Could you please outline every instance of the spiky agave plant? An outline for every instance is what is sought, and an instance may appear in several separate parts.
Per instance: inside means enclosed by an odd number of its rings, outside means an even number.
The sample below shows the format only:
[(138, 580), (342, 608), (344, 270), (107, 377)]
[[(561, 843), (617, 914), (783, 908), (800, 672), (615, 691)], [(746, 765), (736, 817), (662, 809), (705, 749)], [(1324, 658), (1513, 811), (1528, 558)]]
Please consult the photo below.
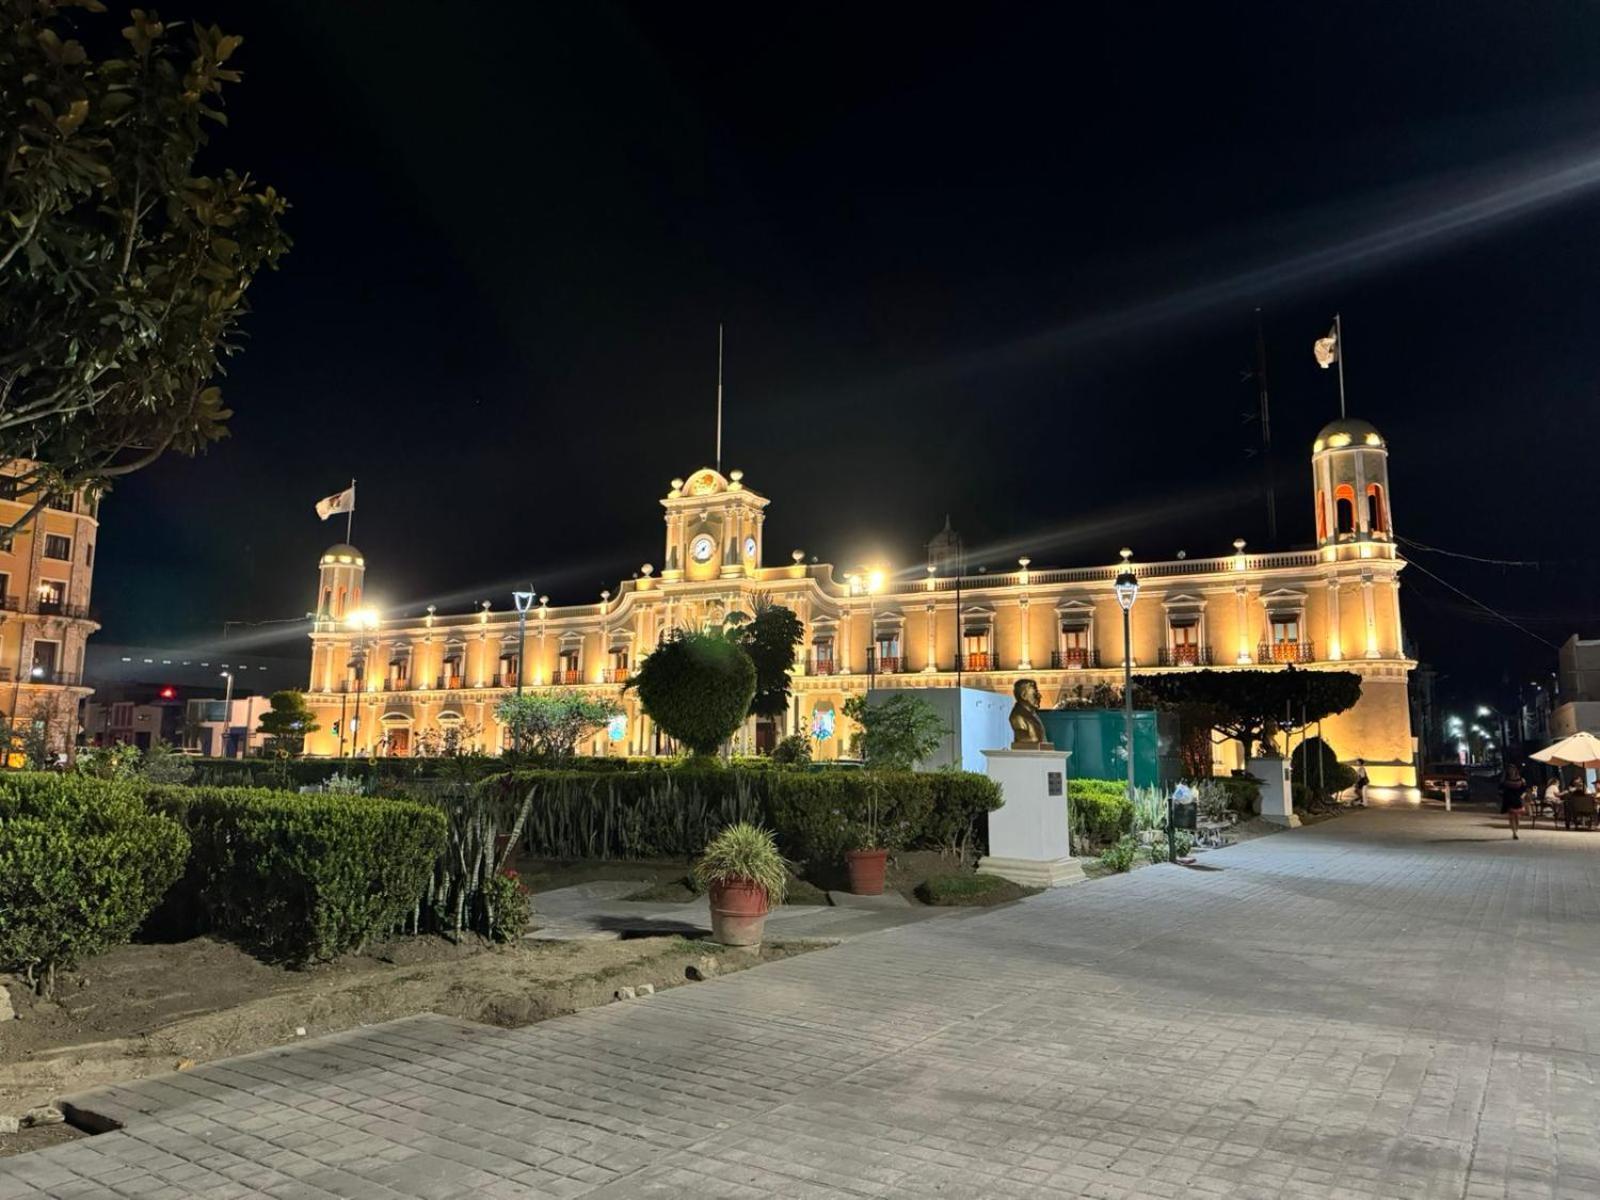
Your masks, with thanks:
[(711, 840), (692, 871), (702, 887), (748, 880), (765, 890), (770, 905), (780, 904), (786, 892), (789, 866), (779, 852), (771, 831), (746, 822), (739, 822), (724, 829)]

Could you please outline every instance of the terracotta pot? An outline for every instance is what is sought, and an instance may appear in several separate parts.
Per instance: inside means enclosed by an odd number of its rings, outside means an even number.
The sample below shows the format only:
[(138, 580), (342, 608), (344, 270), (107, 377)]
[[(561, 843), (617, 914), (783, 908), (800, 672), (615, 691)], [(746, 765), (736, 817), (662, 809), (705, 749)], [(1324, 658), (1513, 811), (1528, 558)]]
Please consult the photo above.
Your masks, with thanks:
[(847, 851), (846, 857), (851, 893), (864, 896), (874, 896), (883, 894), (885, 885), (887, 850), (881, 849)]
[(725, 883), (713, 883), (709, 890), (709, 898), (713, 941), (725, 946), (753, 946), (761, 943), (769, 899), (764, 889), (751, 881), (742, 879)]

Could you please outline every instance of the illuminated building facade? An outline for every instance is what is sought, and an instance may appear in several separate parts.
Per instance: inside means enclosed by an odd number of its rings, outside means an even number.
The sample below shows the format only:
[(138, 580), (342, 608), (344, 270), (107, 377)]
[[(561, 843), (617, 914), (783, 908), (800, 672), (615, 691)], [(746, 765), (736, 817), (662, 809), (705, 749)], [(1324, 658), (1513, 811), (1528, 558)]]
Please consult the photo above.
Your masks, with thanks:
[[(446, 733), (492, 751), (505, 740), (492, 709), (520, 680), (526, 689), (585, 688), (618, 694), (627, 714), (588, 746), (591, 753), (652, 754), (667, 748), (624, 684), (641, 657), (674, 627), (719, 627), (730, 614), (748, 611), (757, 592), (795, 611), (805, 628), (790, 712), (781, 727), (751, 722), (738, 740), (742, 751), (761, 750), (791, 732), (811, 736), (817, 757), (837, 758), (850, 741), (843, 702), (870, 687), (975, 687), (1008, 694), (1018, 677), (1035, 677), (1047, 704), (1103, 681), (1120, 687), (1123, 658), (1121, 615), (1111, 584), (1124, 563), (1042, 570), (1023, 557), (1015, 571), (962, 576), (949, 530), (933, 540), (926, 572), (838, 571), (794, 551), (788, 564), (765, 565), (763, 529), (768, 499), (745, 486), (741, 472), (705, 469), (673, 483), (662, 504), (665, 529), (663, 566), (648, 565), (595, 605), (530, 607), (520, 656), (518, 613), (486, 607), (468, 614), (382, 619), (363, 607), (365, 560), (355, 547), (337, 544), (321, 556), (309, 695), (323, 728), (308, 740), (308, 753), (413, 753)], [(1141, 584), (1132, 619), (1133, 660), (1139, 672), (1288, 665), (1356, 671), (1364, 681), (1356, 708), (1324, 722), (1324, 735), (1343, 760), (1365, 758), (1374, 785), (1415, 786), (1413, 749), (1399, 603), (1400, 560), (1392, 536), (1386, 444), (1366, 422), (1343, 419), (1324, 428), (1313, 447), (1316, 547), (1287, 553), (1250, 554), (1241, 540), (1220, 557), (1130, 563)]]
[[(98, 526), (98, 501), (82, 493), (49, 498), (22, 530), (0, 538), (0, 707), (10, 735), (5, 748), (6, 766), (23, 767), (22, 747), (30, 731), (39, 730), (49, 748), (58, 754), (71, 754), (77, 734), (79, 702), (91, 692), (82, 679), (87, 638), (99, 628), (90, 604)], [(30, 464), (17, 463), (12, 473), (0, 473), (0, 521), (11, 526), (34, 508), (39, 496), (25, 490), (18, 477)]]

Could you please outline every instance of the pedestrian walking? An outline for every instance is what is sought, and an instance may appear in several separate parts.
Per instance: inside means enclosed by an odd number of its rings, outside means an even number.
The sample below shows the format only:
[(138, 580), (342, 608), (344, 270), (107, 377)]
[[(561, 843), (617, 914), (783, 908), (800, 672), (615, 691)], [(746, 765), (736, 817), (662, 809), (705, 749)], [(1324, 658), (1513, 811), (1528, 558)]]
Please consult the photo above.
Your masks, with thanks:
[(1353, 788), (1354, 806), (1367, 807), (1367, 789), (1370, 782), (1364, 759), (1358, 757), (1355, 761), (1356, 778)]
[(1518, 840), (1520, 820), (1525, 810), (1524, 793), (1527, 786), (1519, 765), (1511, 762), (1506, 768), (1500, 784), (1501, 796), (1501, 812), (1507, 816), (1510, 829), (1514, 840)]

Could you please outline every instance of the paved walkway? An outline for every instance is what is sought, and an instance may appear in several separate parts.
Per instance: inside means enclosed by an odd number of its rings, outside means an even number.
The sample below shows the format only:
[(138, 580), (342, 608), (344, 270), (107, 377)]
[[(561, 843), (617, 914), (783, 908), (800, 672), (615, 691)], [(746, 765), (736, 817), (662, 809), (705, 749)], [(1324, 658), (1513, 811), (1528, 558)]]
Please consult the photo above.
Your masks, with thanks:
[[(527, 935), (528, 940), (547, 941), (616, 939), (644, 934), (709, 934), (711, 928), (708, 897), (702, 896), (687, 902), (640, 902), (621, 899), (641, 888), (637, 881), (596, 881), (538, 893), (534, 898), (537, 927)], [(913, 905), (896, 892), (876, 897), (859, 897), (832, 892), (832, 905), (781, 905), (769, 915), (767, 928), (770, 939), (840, 941), (924, 920), (951, 919), (972, 914), (974, 910)]]
[(83, 1103), (126, 1120), (125, 1130), (0, 1162), (0, 1197), (529, 1197), (1193, 1197), (1592, 1197), (1600, 1194), (1600, 836), (1540, 830), (1514, 843), (1483, 814), (1374, 811), (1206, 855), (1207, 871), (1160, 867), (1053, 893), (972, 919), (916, 923), (728, 978), (509, 1032), (430, 1017), (363, 1030), (96, 1094)]

